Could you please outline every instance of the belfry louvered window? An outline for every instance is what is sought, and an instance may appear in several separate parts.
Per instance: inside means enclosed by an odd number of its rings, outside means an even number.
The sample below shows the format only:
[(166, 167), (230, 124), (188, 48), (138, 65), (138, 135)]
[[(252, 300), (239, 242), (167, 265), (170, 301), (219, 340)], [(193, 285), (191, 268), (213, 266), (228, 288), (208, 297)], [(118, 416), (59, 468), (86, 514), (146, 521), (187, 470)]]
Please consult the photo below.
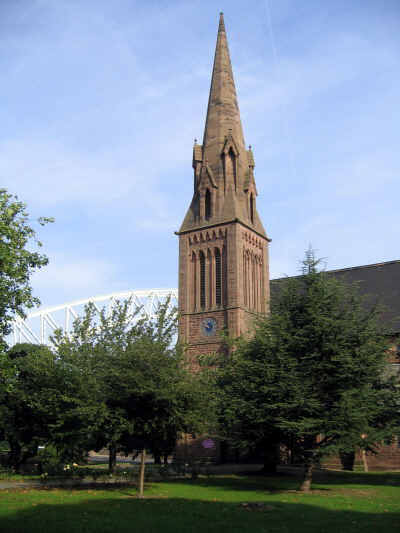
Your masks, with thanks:
[(215, 250), (215, 277), (216, 299), (216, 305), (219, 306), (221, 305), (221, 258), (220, 251), (217, 247)]
[(200, 250), (200, 307), (203, 308), (205, 307), (205, 303), (206, 299), (205, 294), (205, 257), (204, 253)]

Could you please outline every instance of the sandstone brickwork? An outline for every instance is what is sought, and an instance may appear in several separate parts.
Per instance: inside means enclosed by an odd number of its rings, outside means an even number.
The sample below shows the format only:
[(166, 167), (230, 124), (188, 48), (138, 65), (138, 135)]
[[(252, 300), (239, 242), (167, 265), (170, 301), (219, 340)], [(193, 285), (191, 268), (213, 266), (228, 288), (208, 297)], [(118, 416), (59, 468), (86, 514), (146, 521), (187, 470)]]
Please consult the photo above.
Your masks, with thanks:
[(202, 146), (195, 141), (193, 151), (194, 189), (191, 203), (179, 232), (179, 309), (180, 313), (179, 334), (180, 340), (188, 345), (187, 354), (191, 359), (203, 353), (217, 352), (224, 349), (221, 332), (235, 338), (250, 332), (255, 314), (269, 312), (269, 289), (268, 238), (256, 208), (257, 191), (254, 176), (254, 157), (251, 148), (246, 149), (229, 52), (224, 22), (222, 13), (220, 18), (205, 128)]

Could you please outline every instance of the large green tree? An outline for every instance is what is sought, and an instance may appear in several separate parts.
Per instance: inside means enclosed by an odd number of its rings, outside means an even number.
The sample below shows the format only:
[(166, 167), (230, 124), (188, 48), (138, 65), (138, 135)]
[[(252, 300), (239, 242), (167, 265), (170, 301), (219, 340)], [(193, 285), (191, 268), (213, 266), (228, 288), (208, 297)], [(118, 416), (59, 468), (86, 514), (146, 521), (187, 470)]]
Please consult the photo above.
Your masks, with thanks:
[[(4, 189), (0, 189), (0, 341), (4, 344), (4, 337), (10, 333), (11, 323), (16, 313), (24, 317), (25, 309), (40, 303), (38, 299), (33, 296), (29, 278), (33, 272), (47, 264), (48, 260), (46, 256), (33, 249), (41, 246), (41, 242), (37, 239), (35, 231), (32, 226), (25, 204), (19, 201), (17, 197), (10, 194)], [(52, 221), (52, 219), (42, 217), (37, 221), (42, 225)]]
[(65, 385), (65, 375), (55, 355), (47, 346), (28, 344), (17, 344), (0, 357), (0, 387), (2, 394), (0, 405), (0, 437), (8, 442), (10, 450), (8, 461), (10, 466), (17, 471), (26, 460), (36, 455), (38, 446), (47, 444), (52, 438), (52, 429), (63, 406), (62, 390)]
[(273, 447), (279, 442), (294, 446), (304, 461), (305, 467), (301, 490), (310, 490), (313, 468), (324, 456), (355, 445), (372, 449), (384, 439), (389, 439), (399, 428), (399, 384), (387, 373), (388, 355), (388, 339), (385, 333), (379, 308), (363, 301), (358, 294), (357, 288), (342, 283), (317, 268), (319, 264), (311, 250), (306, 255), (300, 276), (283, 280), (272, 302), (271, 314), (258, 320), (253, 337), (247, 342), (243, 342), (218, 372), (218, 380), (222, 389), (223, 419), (237, 444), (241, 439), (249, 444)]
[[(86, 449), (108, 447), (110, 471), (114, 470), (117, 451), (131, 452), (135, 450), (147, 448), (160, 450), (165, 446), (172, 446), (180, 432), (197, 429), (205, 418), (199, 414), (203, 399), (197, 377), (186, 368), (181, 348), (175, 345), (177, 322), (177, 310), (169, 311), (169, 301), (159, 306), (155, 317), (139, 317), (139, 309), (132, 308), (132, 303), (128, 300), (123, 302), (115, 302), (110, 313), (98, 312), (92, 304), (88, 306), (84, 317), (76, 320), (71, 334), (56, 333), (54, 340), (58, 357), (64, 364), (77, 370), (86, 385), (74, 407), (64, 412), (58, 427), (59, 445), (80, 441), (81, 429), (86, 433)], [(75, 426), (71, 425), (71, 420), (77, 421)]]

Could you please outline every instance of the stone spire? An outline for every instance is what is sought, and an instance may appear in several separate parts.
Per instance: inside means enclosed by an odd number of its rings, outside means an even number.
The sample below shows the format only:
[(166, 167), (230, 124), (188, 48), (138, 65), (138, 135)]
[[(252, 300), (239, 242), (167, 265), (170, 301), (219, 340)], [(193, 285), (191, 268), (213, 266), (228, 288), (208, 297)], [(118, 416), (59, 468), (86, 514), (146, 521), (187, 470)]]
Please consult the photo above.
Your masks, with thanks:
[(240, 153), (244, 153), (245, 146), (240, 115), (230, 57), (223, 15), (221, 12), (220, 17), (211, 84), (208, 105), (203, 142), (203, 153), (207, 158), (212, 169), (215, 170), (220, 163), (220, 158), (225, 141), (226, 136), (230, 133), (233, 138)]
[(183, 223), (178, 233), (191, 231), (197, 228), (233, 222), (240, 222), (256, 231), (261, 236), (266, 237), (265, 231), (256, 209), (256, 201), (257, 191), (254, 178), (254, 159), (251, 149), (246, 150), (226, 34), (223, 13), (220, 17), (204, 134), (202, 146), (194, 142), (192, 164), (194, 171), (194, 193), (192, 201)]

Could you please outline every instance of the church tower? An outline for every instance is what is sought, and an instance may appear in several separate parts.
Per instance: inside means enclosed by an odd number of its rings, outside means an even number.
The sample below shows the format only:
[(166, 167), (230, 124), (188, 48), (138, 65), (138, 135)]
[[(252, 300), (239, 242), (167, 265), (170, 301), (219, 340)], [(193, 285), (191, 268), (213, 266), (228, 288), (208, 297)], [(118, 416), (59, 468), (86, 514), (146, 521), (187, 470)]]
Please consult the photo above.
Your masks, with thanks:
[(179, 232), (179, 315), (179, 339), (188, 345), (188, 357), (221, 350), (222, 344), (220, 333), (224, 331), (233, 337), (247, 334), (256, 313), (269, 312), (269, 281), (268, 238), (256, 209), (257, 190), (254, 175), (254, 160), (251, 147), (247, 150), (245, 146), (223, 16), (221, 12), (204, 134), (202, 146), (195, 140), (193, 152), (194, 186), (193, 198)]

